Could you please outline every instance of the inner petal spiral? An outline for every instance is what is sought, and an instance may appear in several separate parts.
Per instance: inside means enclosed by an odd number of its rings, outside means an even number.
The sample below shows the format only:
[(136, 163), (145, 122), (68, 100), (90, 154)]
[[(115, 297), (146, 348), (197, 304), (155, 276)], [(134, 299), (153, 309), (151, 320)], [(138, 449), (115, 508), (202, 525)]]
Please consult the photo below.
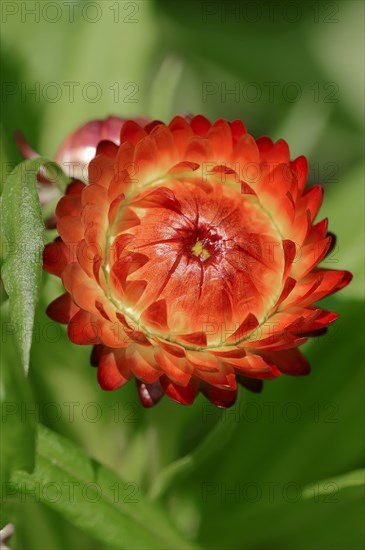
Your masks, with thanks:
[[(127, 304), (125, 314), (138, 325), (143, 322), (145, 331), (171, 341), (179, 341), (179, 337), (188, 333), (205, 333), (207, 346), (220, 345), (235, 332), (251, 312), (261, 323), (281, 292), (284, 261), (281, 237), (270, 217), (262, 208), (254, 196), (241, 194), (239, 189), (213, 182), (209, 185), (201, 185), (198, 180), (185, 178), (170, 181), (138, 194), (123, 203), (119, 216), (118, 227), (109, 256), (112, 291), (119, 303)], [(151, 324), (144, 314), (147, 310), (165, 314), (166, 318), (154, 318)]]

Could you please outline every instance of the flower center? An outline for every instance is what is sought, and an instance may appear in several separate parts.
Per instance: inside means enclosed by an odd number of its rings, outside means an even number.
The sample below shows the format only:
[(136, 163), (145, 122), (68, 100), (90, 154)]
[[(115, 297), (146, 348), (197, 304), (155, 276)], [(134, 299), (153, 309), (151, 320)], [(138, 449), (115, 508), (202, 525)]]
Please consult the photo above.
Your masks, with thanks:
[(251, 312), (261, 323), (276, 299), (282, 283), (283, 261), (281, 238), (270, 218), (252, 198), (242, 195), (239, 190), (218, 183), (206, 188), (198, 182), (186, 180), (169, 180), (165, 185), (141, 193), (124, 204), (119, 224), (121, 231), (118, 236), (121, 247), (115, 266), (111, 265), (111, 280), (115, 294), (130, 318), (138, 324), (146, 309), (164, 301), (166, 306), (167, 321), (155, 319), (153, 327), (144, 326), (144, 330), (170, 341), (179, 341), (179, 335), (194, 334), (206, 334), (208, 346), (220, 345), (235, 331)]
[(213, 260), (217, 259), (217, 255), (222, 244), (222, 240), (215, 229), (203, 225), (188, 233), (187, 242), (187, 249), (191, 252), (192, 256), (198, 259), (202, 262), (204, 262), (210, 258)]
[(194, 256), (198, 257), (201, 261), (205, 261), (206, 260), (211, 256), (207, 248), (204, 248), (204, 244), (203, 242), (198, 240), (191, 248), (191, 251)]

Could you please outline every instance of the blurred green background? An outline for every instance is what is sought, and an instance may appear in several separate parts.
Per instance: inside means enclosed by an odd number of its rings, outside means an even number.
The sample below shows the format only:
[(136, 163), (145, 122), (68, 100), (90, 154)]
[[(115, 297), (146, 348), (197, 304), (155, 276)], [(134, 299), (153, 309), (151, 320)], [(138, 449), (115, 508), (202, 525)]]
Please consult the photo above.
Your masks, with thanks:
[[(17, 372), (19, 358), (13, 340), (3, 333), (2, 366), (14, 387), (13, 400), (32, 403), (37, 413), (21, 415), (14, 452), (21, 452), (23, 439), (35, 420), (75, 443), (82, 451), (146, 494), (159, 499), (162, 511), (185, 537), (201, 548), (252, 550), (356, 550), (364, 547), (363, 482), (359, 470), (363, 465), (363, 289), (364, 181), (363, 177), (364, 5), (362, 1), (324, 2), (119, 1), (83, 2), (2, 2), (2, 65), (1, 180), (21, 158), (14, 145), (13, 132), (20, 128), (34, 148), (50, 158), (66, 135), (84, 122), (110, 115), (129, 117), (143, 115), (168, 121), (175, 114), (200, 113), (210, 118), (243, 119), (250, 134), (288, 140), (293, 158), (305, 153), (310, 163), (310, 183), (319, 182), (327, 188), (321, 217), (330, 216), (329, 229), (338, 235), (338, 244), (330, 267), (352, 270), (355, 278), (349, 287), (323, 305), (342, 315), (329, 334), (304, 346), (313, 368), (310, 376), (302, 380), (286, 377), (267, 383), (262, 394), (255, 396), (242, 391), (232, 413), (212, 409), (200, 397), (192, 407), (185, 408), (165, 399), (153, 410), (144, 410), (138, 405), (133, 382), (117, 393), (102, 393), (95, 380), (95, 370), (89, 367), (89, 350), (69, 343), (63, 328), (53, 333), (44, 312), (49, 302), (61, 293), (59, 281), (46, 274), (37, 313), (27, 388)], [(73, 516), (61, 506), (46, 507), (42, 498), (4, 496), (4, 521), (13, 521), (16, 531), (9, 543), (12, 549), (59, 550), (130, 548), (122, 539), (119, 546), (108, 542), (105, 523), (95, 503), (95, 513), (81, 519), (75, 502)], [(13, 414), (6, 409), (5, 424), (9, 426)], [(2, 307), (3, 323), (7, 320), (7, 302)], [(174, 469), (163, 469), (177, 459)], [(72, 418), (69, 403), (76, 403)]]

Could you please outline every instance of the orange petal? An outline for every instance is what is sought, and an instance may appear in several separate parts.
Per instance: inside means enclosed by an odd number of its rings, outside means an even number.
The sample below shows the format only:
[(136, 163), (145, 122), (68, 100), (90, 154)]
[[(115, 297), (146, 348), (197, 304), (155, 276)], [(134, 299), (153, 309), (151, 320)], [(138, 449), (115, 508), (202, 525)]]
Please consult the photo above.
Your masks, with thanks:
[(125, 356), (124, 349), (121, 353), (119, 350), (111, 350), (103, 353), (99, 361), (97, 376), (99, 384), (103, 390), (109, 391), (114, 390), (126, 384), (133, 375), (130, 371), (125, 360)]
[(308, 173), (308, 164), (307, 160), (305, 156), (300, 156), (290, 163), (291, 166), (295, 173), (297, 177), (298, 192), (300, 193), (303, 191), (306, 184)]
[(53, 320), (60, 323), (68, 323), (73, 316), (80, 310), (75, 304), (72, 299), (71, 295), (69, 293), (65, 293), (49, 304), (46, 311), (47, 315)]
[(163, 300), (159, 300), (153, 303), (146, 309), (144, 311), (141, 316), (141, 321), (149, 327), (156, 330), (161, 331), (168, 331), (167, 314), (167, 309), (166, 302), (163, 298)]
[(147, 136), (147, 133), (139, 124), (132, 120), (127, 120), (122, 127), (120, 137), (121, 144), (127, 141), (135, 146), (139, 142), (145, 137)]
[(190, 123), (190, 125), (195, 135), (202, 137), (205, 137), (208, 133), (212, 125), (211, 124), (209, 120), (205, 117), (201, 115), (198, 115), (193, 117)]
[(83, 239), (84, 235), (84, 229), (79, 216), (62, 216), (58, 221), (57, 225), (57, 229), (58, 233), (62, 239), (66, 243), (75, 243)]
[(99, 340), (98, 330), (96, 325), (95, 320), (87, 311), (79, 310), (71, 319), (68, 325), (68, 330), (67, 330), (69, 339), (74, 343), (79, 345), (83, 345), (98, 344)]
[(61, 198), (58, 203), (55, 212), (57, 217), (59, 218), (63, 216), (79, 216), (81, 211), (81, 200), (79, 195), (75, 194), (69, 194)]
[(160, 380), (162, 387), (167, 395), (173, 400), (181, 404), (188, 405), (193, 403), (197, 394), (199, 390), (199, 382), (196, 378), (192, 378), (187, 386), (180, 386), (171, 382), (167, 376), (162, 376)]
[(297, 349), (289, 349), (291, 350), (272, 352), (274, 353), (262, 353), (263, 357), (273, 362), (280, 371), (282, 373), (296, 376), (309, 374), (310, 370), (310, 366), (308, 362), (302, 353)]
[(108, 188), (111, 181), (114, 175), (114, 163), (112, 159), (100, 154), (90, 161), (88, 168), (88, 175), (89, 185), (96, 184), (103, 187)]
[(193, 369), (187, 362), (184, 358), (180, 359), (172, 356), (161, 349), (157, 348), (154, 353), (155, 360), (160, 368), (169, 378), (173, 382), (181, 386), (185, 386), (189, 383)]
[(131, 345), (126, 348), (126, 358), (129, 367), (135, 376), (144, 383), (149, 384), (156, 382), (162, 374), (162, 372), (158, 367), (151, 352), (146, 353), (145, 350), (150, 348), (142, 348), (137, 345)]
[(204, 385), (201, 390), (205, 397), (212, 403), (218, 407), (223, 408), (228, 408), (234, 405), (237, 398), (237, 390), (225, 390), (209, 385)]
[(50, 243), (46, 244), (43, 253), (43, 269), (49, 273), (60, 277), (63, 271), (68, 263), (68, 251), (66, 245), (60, 240)]

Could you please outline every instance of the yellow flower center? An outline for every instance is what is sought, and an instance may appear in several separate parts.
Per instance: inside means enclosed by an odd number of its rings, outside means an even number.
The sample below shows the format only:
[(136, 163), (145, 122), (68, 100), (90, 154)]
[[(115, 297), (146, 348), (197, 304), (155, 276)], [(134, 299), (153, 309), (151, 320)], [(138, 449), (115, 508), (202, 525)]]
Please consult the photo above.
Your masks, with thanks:
[(192, 246), (191, 251), (196, 257), (200, 257), (203, 261), (207, 260), (210, 256), (210, 254), (208, 250), (204, 248), (203, 249), (203, 244), (202, 242), (198, 240), (195, 244), (196, 245)]

